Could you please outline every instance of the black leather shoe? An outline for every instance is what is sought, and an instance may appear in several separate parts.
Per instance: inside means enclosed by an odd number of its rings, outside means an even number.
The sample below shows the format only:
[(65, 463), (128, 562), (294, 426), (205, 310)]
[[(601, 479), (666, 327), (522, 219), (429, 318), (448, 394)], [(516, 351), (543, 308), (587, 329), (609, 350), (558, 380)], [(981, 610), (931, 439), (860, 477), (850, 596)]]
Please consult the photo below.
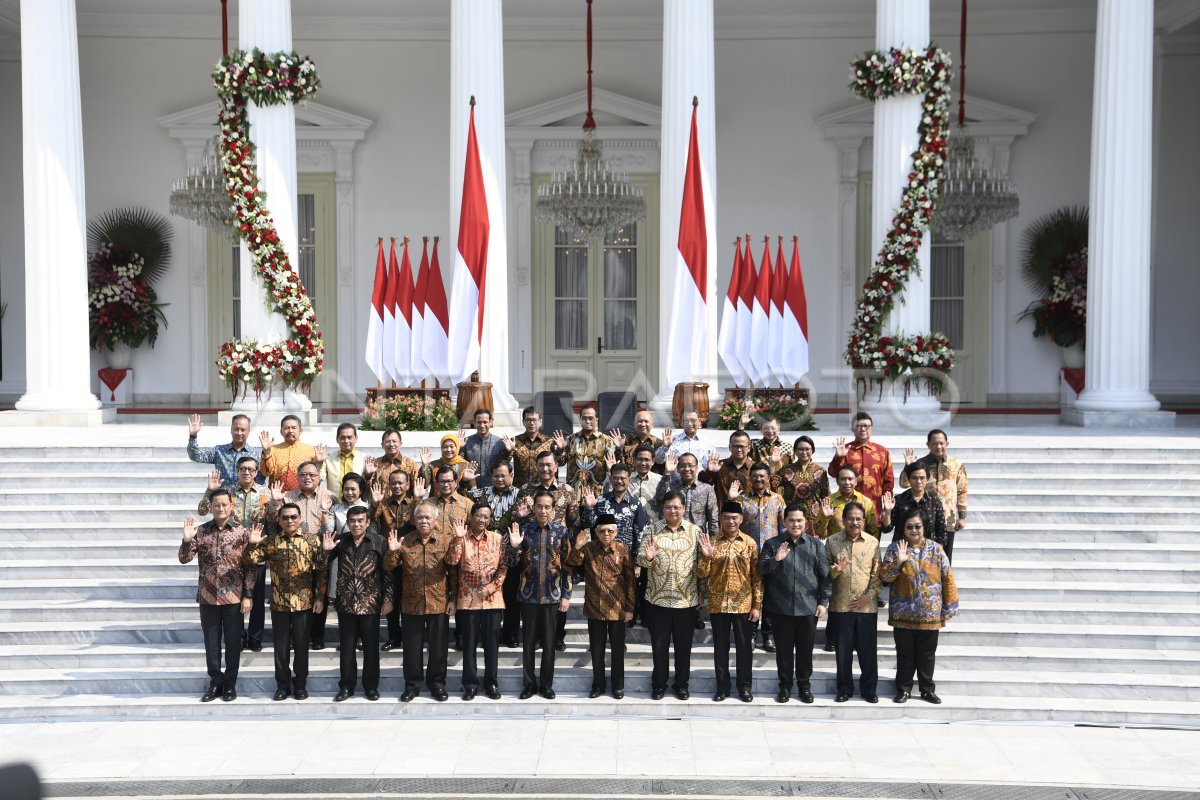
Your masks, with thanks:
[(252, 641), (247, 644), (246, 648), (254, 652), (262, 652), (263, 646), (260, 641)]
[(896, 694), (893, 700), (894, 703), (902, 704), (907, 702), (910, 697), (910, 693), (907, 691), (901, 691)]
[(722, 702), (727, 698), (727, 694), (719, 691), (714, 694), (712, 698), (713, 702)]
[(225, 690), (222, 696), (222, 700), (225, 702), (231, 702), (237, 699), (237, 694), (236, 689), (231, 687)]
[(314, 640), (310, 646), (312, 651), (319, 651), (325, 649), (326, 645), (324, 641), (320, 640)]
[(389, 640), (383, 644), (380, 649), (384, 652), (389, 652), (400, 647), (400, 642)]
[(589, 699), (594, 699), (600, 697), (604, 692), (604, 688), (597, 688), (593, 687), (590, 691), (588, 695)]
[(334, 702), (340, 702), (344, 701), (353, 696), (352, 692), (346, 689), (340, 689), (334, 698)]
[(485, 693), (488, 698), (492, 700), (497, 700), (501, 699), (502, 695), (501, 694), (496, 686), (490, 686), (485, 689)]
[(557, 697), (554, 691), (555, 690), (547, 688), (542, 690), (539, 692), (540, 696), (547, 700), (553, 700)]
[(614, 689), (611, 696), (614, 698), (612, 699), (620, 700), (624, 698), (624, 693), (623, 689)]
[(463, 646), (461, 638), (456, 637), (454, 640), (452, 649), (457, 652), (463, 652)]
[(662, 700), (665, 695), (665, 689), (653, 689), (651, 695), (651, 700)]
[(431, 690), (431, 695), (436, 702), (445, 702), (448, 698), (448, 694), (443, 687), (437, 689)]
[(524, 700), (528, 699), (532, 697), (537, 693), (535, 689), (531, 687), (524, 687), (519, 695), (519, 699)]
[(367, 700), (372, 702), (380, 700), (380, 692), (376, 690), (371, 690), (364, 693)]
[(200, 702), (205, 703), (213, 701), (222, 694), (221, 688), (216, 686), (209, 686), (200, 699)]
[(932, 691), (921, 691), (920, 694), (921, 698), (927, 702), (933, 704), (941, 704), (942, 701), (938, 695)]
[(522, 647), (519, 642), (515, 640), (505, 640), (502, 642), (502, 646), (509, 649), (514, 649)]
[(808, 704), (814, 703), (814, 697), (810, 690), (804, 689), (806, 690), (800, 690), (797, 695), (801, 702)]
[(287, 699), (291, 694), (288, 690), (284, 689), (278, 689), (273, 696), (273, 701), (281, 701)]
[(790, 691), (786, 689), (780, 689), (776, 696), (775, 701), (778, 703), (787, 703), (790, 699)]
[(879, 702), (878, 696), (874, 694), (868, 695), (862, 695), (864, 700), (869, 703), (874, 704)]
[(835, 698), (835, 703), (843, 703), (847, 702), (851, 699), (851, 695), (847, 694), (838, 694)]
[(751, 703), (753, 700), (753, 695), (751, 691), (747, 689), (743, 689), (739, 691), (738, 699), (745, 703)]
[(309, 695), (306, 689), (301, 688), (296, 690), (293, 695), (295, 700), (299, 701), (308, 700)]
[(464, 701), (471, 701), (475, 698), (477, 693), (475, 688), (468, 688), (463, 690), (462, 699)]
[(560, 640), (555, 643), (554, 649), (559, 652), (565, 652), (567, 648), (566, 647), (565, 641)]
[(687, 701), (690, 696), (689, 690), (685, 688), (680, 689), (676, 689), (673, 691), (674, 695), (678, 700), (683, 701)]
[(823, 651), (832, 653), (836, 651), (834, 644), (831, 642), (826, 642), (823, 647)]
[(763, 650), (768, 653), (775, 653), (777, 649), (773, 640), (773, 636), (767, 636), (764, 641)]
[(414, 689), (406, 689), (399, 698), (400, 702), (407, 703), (413, 700), (418, 695), (418, 690)]

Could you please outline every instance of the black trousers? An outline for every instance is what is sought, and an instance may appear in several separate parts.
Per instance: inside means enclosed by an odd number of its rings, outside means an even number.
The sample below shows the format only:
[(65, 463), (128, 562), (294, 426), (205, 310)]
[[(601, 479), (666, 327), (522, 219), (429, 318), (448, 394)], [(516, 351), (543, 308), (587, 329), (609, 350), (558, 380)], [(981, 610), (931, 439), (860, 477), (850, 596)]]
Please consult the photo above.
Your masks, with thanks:
[(363, 662), (362, 683), (365, 691), (378, 691), (380, 678), (379, 621), (379, 613), (359, 615), (338, 612), (338, 628), (340, 640), (340, 671), (339, 688), (354, 692), (357, 684), (357, 666), (356, 643), (360, 637), (363, 642)]
[(592, 689), (603, 691), (605, 687), (605, 665), (606, 651), (611, 645), (611, 688), (615, 691), (624, 689), (624, 652), (626, 625), (623, 620), (598, 620), (588, 619), (589, 646), (593, 672)]
[(955, 533), (957, 533), (951, 528), (947, 528), (945, 542), (943, 542), (943, 548), (946, 553), (948, 561), (952, 562), (952, 556)]
[(838, 694), (852, 695), (854, 691), (853, 662), (855, 652), (857, 652), (860, 675), (860, 693), (864, 696), (876, 696), (878, 680), (877, 645), (877, 614), (872, 601), (872, 608), (869, 613), (850, 612), (830, 612), (826, 631), (827, 641), (833, 641), (836, 647), (837, 683), (836, 690)]
[(521, 613), (518, 594), (520, 579), (519, 571), (515, 568), (507, 571), (502, 587), (502, 592), (505, 605), (500, 639), (504, 642), (519, 642), (521, 623)]
[(457, 613), (456, 624), (462, 626), (463, 657), (462, 668), (462, 684), (464, 689), (478, 689), (480, 685), (478, 674), (477, 656), (478, 646), (482, 644), (484, 655), (484, 676), (483, 683), (485, 687), (495, 687), (498, 682), (498, 655), (503, 609), (486, 609), (484, 610), (464, 610)]
[(935, 686), (933, 677), (939, 630), (915, 630), (903, 628), (894, 628), (893, 632), (896, 649), (897, 668), (896, 679), (896, 688), (898, 692), (912, 690), (914, 671), (917, 675), (920, 691), (935, 692)]
[[(309, 652), (312, 611), (283, 612), (272, 610), (271, 617), (275, 667), (276, 688), (293, 692), (305, 688), (309, 669)], [(294, 646), (295, 652), (294, 665), (290, 665), (290, 650)]]
[(647, 602), (646, 611), (646, 623), (650, 633), (653, 659), (652, 691), (665, 690), (670, 666), (670, 648), (674, 648), (675, 678), (671, 688), (677, 690), (688, 689), (690, 677), (690, 659), (697, 612), (696, 607), (680, 608), (667, 608)]
[(717, 692), (729, 695), (731, 686), (730, 680), (729, 657), (731, 630), (735, 648), (736, 678), (738, 690), (752, 690), (753, 678), (753, 624), (749, 621), (748, 614), (714, 613), (710, 615), (712, 626), (714, 664)]
[(399, 599), (401, 595), (400, 576), (400, 569), (398, 568), (384, 579), (393, 581), (394, 596), (396, 600), (391, 611), (386, 615), (387, 627), (387, 641), (395, 643), (401, 643), (401, 616)]
[(257, 565), (256, 579), (252, 594), (252, 606), (247, 624), (244, 640), (244, 644), (252, 644), (261, 645), (265, 627), (265, 594), (267, 569), (266, 564)]
[(799, 690), (811, 690), (812, 652), (815, 639), (817, 620), (817, 616), (794, 616), (772, 614), (772, 624), (777, 650), (776, 654), (777, 670), (780, 688), (790, 691), (794, 683)]
[[(242, 616), (239, 603), (221, 605), (199, 605), (206, 658), (206, 663), (210, 686), (231, 689), (235, 688), (239, 669), (242, 646)], [(222, 641), (224, 642), (225, 668), (222, 672)]]
[[(546, 690), (553, 688), (553, 682), (555, 655), (553, 634), (556, 627), (559, 613), (557, 603), (541, 604), (522, 602), (520, 608), (522, 631), (522, 647), (523, 685), (525, 689)], [(540, 643), (542, 651), (540, 681), (535, 671), (535, 652)]]
[(640, 574), (636, 579), (635, 620), (645, 625), (646, 599), (646, 593), (648, 582), (648, 570), (642, 569)]
[[(406, 689), (418, 689), (423, 678), (430, 691), (444, 689), (447, 676), (449, 618), (445, 613), (420, 615), (402, 613), (401, 618), (401, 637), (403, 652), (403, 667)], [(428, 664), (424, 664), (424, 652), (423, 641), (427, 641), (429, 654)]]
[[(313, 642), (318, 642), (324, 644), (326, 640), (326, 624), (329, 611), (332, 604), (327, 598), (320, 613), (314, 612), (310, 639)], [(332, 587), (336, 587), (334, 566), (330, 565), (327, 570), (329, 580), (328, 585), (332, 594)]]

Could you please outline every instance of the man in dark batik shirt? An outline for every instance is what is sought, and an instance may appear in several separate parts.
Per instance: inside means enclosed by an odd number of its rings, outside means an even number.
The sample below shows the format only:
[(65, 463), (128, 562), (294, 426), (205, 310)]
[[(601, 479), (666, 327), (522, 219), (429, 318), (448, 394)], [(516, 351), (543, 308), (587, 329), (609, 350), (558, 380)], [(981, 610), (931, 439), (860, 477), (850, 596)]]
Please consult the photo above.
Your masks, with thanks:
[(350, 535), (337, 542), (327, 538), (322, 546), (338, 564), (338, 572), (334, 602), (337, 611), (340, 642), (340, 670), (339, 691), (334, 700), (340, 702), (354, 695), (357, 679), (356, 642), (361, 639), (364, 651), (362, 682), (366, 698), (371, 701), (379, 700), (380, 652), (378, 644), (380, 615), (390, 612), (393, 601), (393, 583), (385, 569), (388, 541), (380, 534), (368, 530), (368, 508), (364, 505), (354, 505), (347, 512), (346, 525)]
[(611, 643), (611, 688), (614, 699), (623, 699), (624, 656), (626, 623), (632, 620), (636, 598), (633, 554), (618, 539), (618, 522), (611, 513), (595, 514), (595, 540), (591, 542), (587, 531), (580, 531), (566, 560), (569, 565), (582, 568), (586, 579), (584, 614), (588, 621), (589, 644), (594, 674), (589, 698), (599, 697), (605, 690), (605, 651)]

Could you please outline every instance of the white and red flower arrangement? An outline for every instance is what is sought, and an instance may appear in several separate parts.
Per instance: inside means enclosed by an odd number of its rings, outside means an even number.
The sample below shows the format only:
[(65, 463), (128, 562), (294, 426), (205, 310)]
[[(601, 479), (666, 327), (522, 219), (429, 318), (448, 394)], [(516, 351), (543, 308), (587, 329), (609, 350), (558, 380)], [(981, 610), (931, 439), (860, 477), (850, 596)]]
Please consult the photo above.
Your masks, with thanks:
[(248, 105), (270, 106), (303, 101), (315, 93), (319, 85), (315, 64), (309, 58), (286, 52), (267, 54), (257, 49), (251, 52), (235, 51), (224, 57), (212, 74), (220, 101), (219, 124), (220, 131), (219, 156), (234, 213), (237, 235), (247, 244), (257, 277), (262, 281), (268, 308), (284, 316), (290, 337), (279, 343), (260, 343), (254, 340), (232, 340), (223, 344), (216, 363), (221, 377), (238, 397), (252, 388), (257, 395), (277, 384), (306, 391), (323, 370), (324, 344), (311, 300), (290, 261), (266, 204), (266, 195), (260, 186), (256, 168), (255, 149), (249, 134)]
[(882, 336), (882, 325), (910, 276), (920, 270), (917, 251), (935, 211), (942, 184), (947, 147), (951, 79), (949, 54), (931, 45), (927, 49), (871, 51), (852, 63), (850, 90), (870, 101), (904, 95), (923, 95), (919, 148), (912, 153), (912, 167), (897, 211), (867, 279), (852, 324), (845, 357), (851, 367), (893, 380), (904, 378), (906, 392), (912, 379), (921, 378), (935, 391), (954, 364), (954, 351), (947, 337), (939, 332)]
[(93, 349), (105, 349), (112, 351), (118, 344), (135, 348), (148, 341), (152, 347), (157, 339), (159, 322), (167, 324), (154, 290), (143, 273), (145, 263), (141, 255), (105, 240), (89, 258), (88, 271), (89, 295), (88, 299), (90, 344)]

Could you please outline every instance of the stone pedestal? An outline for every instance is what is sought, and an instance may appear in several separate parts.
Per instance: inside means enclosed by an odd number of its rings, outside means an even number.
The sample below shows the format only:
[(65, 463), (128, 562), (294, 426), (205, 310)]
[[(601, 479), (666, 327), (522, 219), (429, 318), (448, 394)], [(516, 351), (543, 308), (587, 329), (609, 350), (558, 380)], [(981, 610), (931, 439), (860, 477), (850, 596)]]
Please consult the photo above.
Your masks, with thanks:
[(874, 433), (926, 433), (933, 428), (948, 428), (951, 421), (951, 413), (942, 409), (938, 397), (929, 393), (923, 380), (915, 380), (910, 383), (906, 393), (904, 381), (884, 381), (882, 387), (877, 383), (868, 383), (865, 394), (857, 403), (857, 410), (871, 414), (874, 425)]

